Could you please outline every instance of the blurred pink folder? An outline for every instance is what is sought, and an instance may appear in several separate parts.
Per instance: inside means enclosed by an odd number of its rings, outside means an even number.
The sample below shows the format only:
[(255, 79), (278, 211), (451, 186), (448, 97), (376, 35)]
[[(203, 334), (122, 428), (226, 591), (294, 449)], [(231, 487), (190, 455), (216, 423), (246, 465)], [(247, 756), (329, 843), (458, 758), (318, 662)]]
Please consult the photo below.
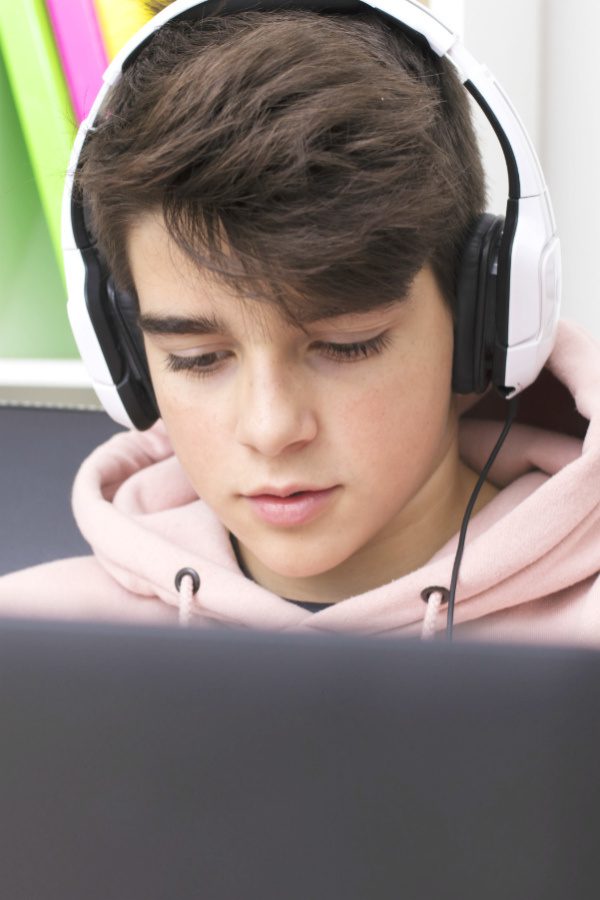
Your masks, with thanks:
[(108, 60), (101, 33), (93, 0), (46, 0), (47, 6), (64, 72), (78, 122), (82, 121), (87, 115), (102, 83), (102, 75), (108, 64)]

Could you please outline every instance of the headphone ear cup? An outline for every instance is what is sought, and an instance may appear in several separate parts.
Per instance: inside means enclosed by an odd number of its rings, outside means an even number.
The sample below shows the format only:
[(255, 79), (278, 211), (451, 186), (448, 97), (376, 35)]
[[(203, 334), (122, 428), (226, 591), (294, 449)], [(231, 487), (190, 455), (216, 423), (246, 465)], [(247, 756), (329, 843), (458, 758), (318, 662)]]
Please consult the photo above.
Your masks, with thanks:
[(151, 382), (143, 340), (137, 321), (138, 315), (138, 307), (136, 299), (129, 294), (117, 289), (111, 276), (109, 276), (106, 291), (117, 332), (119, 348), (123, 365), (124, 377), (118, 389), (129, 416), (136, 428), (143, 430), (153, 424), (159, 416), (159, 412)]
[(455, 392), (462, 394), (483, 393), (490, 384), (494, 349), (496, 341), (496, 291), (499, 247), (504, 225), (504, 218), (484, 213), (475, 222), (466, 240), (459, 265), (455, 303), (454, 346), (452, 385)]

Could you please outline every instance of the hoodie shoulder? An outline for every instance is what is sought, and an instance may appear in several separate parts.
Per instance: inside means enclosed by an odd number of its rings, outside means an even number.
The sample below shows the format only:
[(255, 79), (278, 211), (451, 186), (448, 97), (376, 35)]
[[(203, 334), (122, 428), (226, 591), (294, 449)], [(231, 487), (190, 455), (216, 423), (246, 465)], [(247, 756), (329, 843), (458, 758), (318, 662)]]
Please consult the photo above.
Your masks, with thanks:
[(0, 577), (0, 617), (50, 618), (156, 624), (177, 623), (177, 609), (166, 605), (157, 598), (144, 597), (129, 592), (106, 572), (94, 556), (84, 556), (50, 562), (28, 568)]

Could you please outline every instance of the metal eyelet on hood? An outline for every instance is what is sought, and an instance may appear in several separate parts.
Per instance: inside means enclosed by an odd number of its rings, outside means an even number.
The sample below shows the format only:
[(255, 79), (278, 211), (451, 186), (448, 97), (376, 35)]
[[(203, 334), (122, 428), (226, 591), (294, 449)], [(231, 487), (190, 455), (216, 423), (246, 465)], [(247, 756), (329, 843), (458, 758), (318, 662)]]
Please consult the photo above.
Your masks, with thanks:
[(179, 624), (183, 627), (188, 627), (191, 618), (192, 608), (195, 595), (198, 593), (200, 586), (200, 578), (196, 570), (190, 567), (183, 567), (176, 573), (174, 581), (179, 597)]

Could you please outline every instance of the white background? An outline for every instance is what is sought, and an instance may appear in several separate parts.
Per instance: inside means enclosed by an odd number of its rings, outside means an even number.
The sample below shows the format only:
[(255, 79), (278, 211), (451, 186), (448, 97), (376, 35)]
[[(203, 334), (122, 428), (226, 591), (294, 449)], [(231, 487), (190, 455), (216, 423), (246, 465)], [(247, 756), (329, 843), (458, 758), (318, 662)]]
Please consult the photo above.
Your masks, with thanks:
[[(429, 5), (434, 13), (460, 32), (466, 46), (479, 61), (486, 64), (506, 90), (527, 128), (539, 154), (553, 203), (563, 250), (563, 316), (576, 320), (600, 338), (600, 305), (596, 266), (600, 258), (600, 118), (599, 110), (600, 68), (597, 45), (600, 34), (600, 4), (595, 0), (501, 0), (430, 0)], [(490, 191), (490, 209), (501, 212), (504, 193), (504, 168), (494, 140), (486, 135), (483, 140)]]

